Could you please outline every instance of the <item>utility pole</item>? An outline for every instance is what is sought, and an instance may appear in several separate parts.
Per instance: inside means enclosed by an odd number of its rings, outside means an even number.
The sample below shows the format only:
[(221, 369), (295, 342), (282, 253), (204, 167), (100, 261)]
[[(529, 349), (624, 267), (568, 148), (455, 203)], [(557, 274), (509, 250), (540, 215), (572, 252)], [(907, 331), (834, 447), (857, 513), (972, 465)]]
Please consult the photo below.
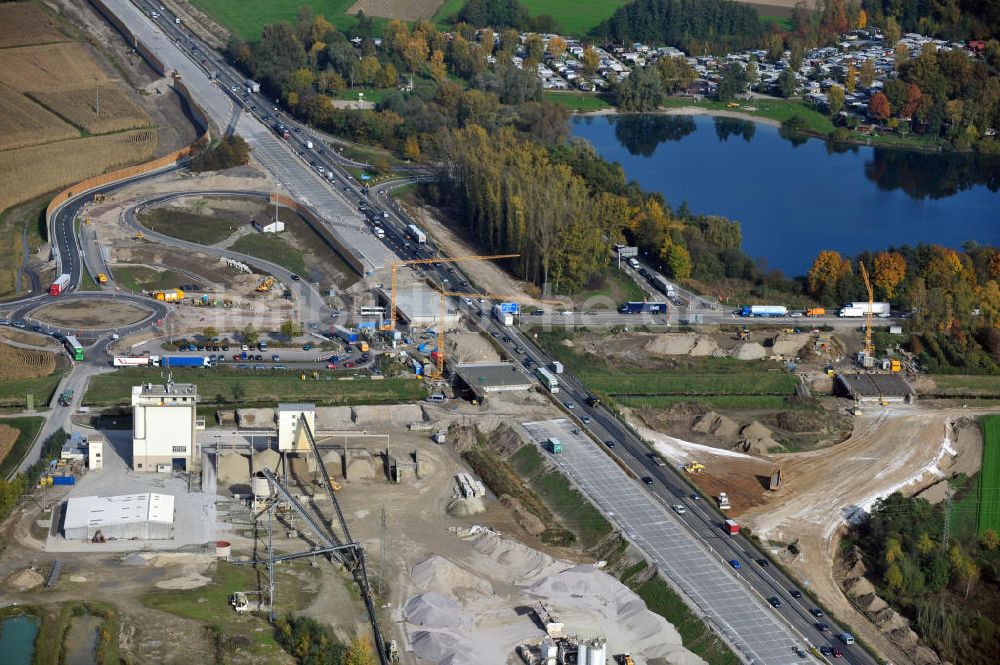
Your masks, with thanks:
[(944, 506), (944, 520), (942, 538), (942, 543), (945, 550), (949, 547), (950, 539), (950, 518), (952, 507), (952, 492), (950, 484), (950, 479), (946, 478), (944, 482), (946, 483), (946, 488)]
[(379, 590), (380, 594), (385, 594), (385, 545), (387, 529), (387, 519), (384, 502), (381, 507), (380, 542), (379, 578)]
[(97, 117), (100, 117), (100, 83), (98, 80), (96, 83), (96, 113)]

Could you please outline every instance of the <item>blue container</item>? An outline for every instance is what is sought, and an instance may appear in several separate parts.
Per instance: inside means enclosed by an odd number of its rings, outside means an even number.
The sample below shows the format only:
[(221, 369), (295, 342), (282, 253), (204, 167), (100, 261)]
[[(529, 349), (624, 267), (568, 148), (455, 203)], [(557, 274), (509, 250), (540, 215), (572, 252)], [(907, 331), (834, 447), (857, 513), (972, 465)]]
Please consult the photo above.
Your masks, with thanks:
[(53, 476), (53, 486), (68, 486), (75, 485), (75, 476)]

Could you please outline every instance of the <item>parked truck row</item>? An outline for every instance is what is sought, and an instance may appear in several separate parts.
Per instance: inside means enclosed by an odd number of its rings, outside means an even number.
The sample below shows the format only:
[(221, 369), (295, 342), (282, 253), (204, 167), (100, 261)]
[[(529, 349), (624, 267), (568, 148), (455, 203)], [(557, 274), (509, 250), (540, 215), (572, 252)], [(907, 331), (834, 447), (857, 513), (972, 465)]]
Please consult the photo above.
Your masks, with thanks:
[[(803, 316), (812, 317), (827, 315), (827, 310), (821, 307), (809, 308), (803, 311), (791, 311), (787, 307), (778, 305), (745, 305), (736, 311), (736, 314), (742, 317), (784, 317), (788, 316), (795, 317)], [(856, 318), (866, 316), (869, 306), (869, 302), (853, 302), (845, 305), (836, 312), (838, 316), (844, 318)], [(873, 315), (883, 318), (891, 316), (891, 307), (889, 302), (875, 302), (871, 305)]]

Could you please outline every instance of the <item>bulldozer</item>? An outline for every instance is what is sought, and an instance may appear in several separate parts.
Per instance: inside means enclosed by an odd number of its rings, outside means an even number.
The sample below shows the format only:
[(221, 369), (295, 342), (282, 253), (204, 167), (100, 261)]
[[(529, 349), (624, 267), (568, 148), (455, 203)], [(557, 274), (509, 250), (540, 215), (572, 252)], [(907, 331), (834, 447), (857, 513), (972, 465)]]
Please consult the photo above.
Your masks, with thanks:
[(695, 461), (691, 462), (683, 467), (685, 471), (689, 474), (700, 474), (706, 467), (702, 463)]
[(134, 236), (134, 239), (143, 239), (144, 235), (143, 235), (142, 231), (137, 231)]

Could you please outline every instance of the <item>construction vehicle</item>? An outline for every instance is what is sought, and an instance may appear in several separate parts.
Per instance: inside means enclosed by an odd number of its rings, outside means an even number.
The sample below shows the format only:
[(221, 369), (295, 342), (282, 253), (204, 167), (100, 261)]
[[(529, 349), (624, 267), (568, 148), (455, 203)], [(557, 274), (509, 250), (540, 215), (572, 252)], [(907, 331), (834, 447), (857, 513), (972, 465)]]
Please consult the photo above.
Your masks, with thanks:
[(138, 231), (133, 235), (134, 239), (143, 239), (144, 235), (143, 235), (142, 231)]
[(178, 302), (184, 298), (184, 291), (180, 289), (168, 289), (166, 290), (155, 291), (151, 294), (155, 300), (166, 302)]
[(268, 275), (256, 288), (257, 292), (265, 293), (269, 291), (274, 285), (276, 281), (275, 277)]
[(738, 108), (739, 104), (736, 102), (727, 102), (726, 105), (727, 108)]
[(863, 412), (859, 405), (855, 404), (851, 409), (850, 413), (854, 416), (859, 416), (863, 415)]
[(98, 283), (101, 284), (105, 284), (108, 282), (108, 278), (106, 274), (102, 273), (98, 273), (96, 277)]
[(105, 201), (108, 195), (100, 193), (95, 193), (93, 196), (93, 202), (96, 203), (100, 203)]
[(813, 308), (808, 308), (805, 313), (807, 317), (822, 316), (826, 314), (825, 308), (819, 307)]
[(701, 463), (693, 460), (690, 464), (684, 465), (683, 469), (689, 474), (701, 474), (706, 467)]
[(900, 361), (895, 359), (890, 359), (890, 371), (895, 373), (902, 371), (902, 366)]
[(615, 662), (619, 665), (634, 665), (634, 661), (632, 657), (629, 653), (625, 653), (614, 656)]
[(84, 222), (83, 223), (88, 226), (91, 225), (92, 221), (91, 218), (87, 217), (89, 218), (84, 218)]
[(369, 346), (367, 342), (362, 340), (357, 343), (358, 350), (363, 353), (369, 352)]
[[(867, 291), (868, 297), (866, 317), (864, 349), (860, 358), (863, 368), (869, 368), (873, 367), (875, 359), (875, 350), (872, 338), (872, 324), (874, 297), (872, 288), (866, 268), (863, 262), (859, 262), (859, 268)], [(859, 303), (852, 303), (853, 306)]]
[(726, 492), (720, 492), (717, 500), (719, 509), (723, 511), (730, 509), (731, 505), (728, 496)]
[[(262, 599), (262, 592), (241, 591), (237, 591), (230, 596), (229, 603), (237, 613), (245, 613), (263, 611), (267, 609), (267, 603)], [(248, 599), (248, 595), (252, 595), (261, 596), (260, 599), (252, 601)]]
[(738, 338), (739, 340), (744, 341), (749, 340), (751, 334), (748, 328), (744, 327), (739, 331)]

